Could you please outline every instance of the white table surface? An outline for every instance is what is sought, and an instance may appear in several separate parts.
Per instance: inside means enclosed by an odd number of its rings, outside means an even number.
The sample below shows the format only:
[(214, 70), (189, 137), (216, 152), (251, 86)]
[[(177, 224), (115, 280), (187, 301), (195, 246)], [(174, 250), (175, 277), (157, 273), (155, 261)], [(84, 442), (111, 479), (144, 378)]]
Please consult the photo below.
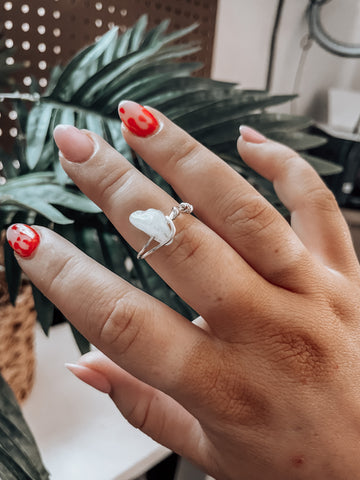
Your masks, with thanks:
[(51, 328), (48, 339), (37, 326), (36, 333), (36, 348), (37, 366), (35, 384), (31, 394), (22, 407), (24, 415), (37, 441), (45, 466), (51, 474), (51, 480), (129, 480), (142, 474), (167, 456), (170, 452), (134, 428), (123, 418), (108, 396), (96, 391), (75, 378), (64, 366), (64, 362), (76, 362), (80, 355), (72, 336), (69, 325), (63, 324)]

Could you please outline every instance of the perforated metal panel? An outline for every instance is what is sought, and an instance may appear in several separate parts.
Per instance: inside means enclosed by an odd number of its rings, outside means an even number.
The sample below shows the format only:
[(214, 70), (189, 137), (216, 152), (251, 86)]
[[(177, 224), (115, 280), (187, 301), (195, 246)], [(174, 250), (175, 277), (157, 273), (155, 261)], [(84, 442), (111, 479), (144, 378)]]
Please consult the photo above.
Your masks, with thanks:
[[(201, 40), (202, 50), (189, 58), (204, 63), (204, 68), (197, 74), (209, 77), (210, 73), (216, 14), (217, 0), (175, 0), (171, 1), (149, 0), (19, 0), (6, 1), (0, 0), (0, 28), (8, 47), (16, 46), (17, 52), (8, 58), (9, 64), (20, 61), (26, 61), (26, 69), (18, 79), (24, 92), (28, 91), (31, 85), (31, 76), (35, 76), (44, 89), (47, 84), (49, 67), (63, 63), (73, 56), (76, 52), (117, 24), (122, 32), (134, 24), (141, 14), (147, 13), (149, 17), (149, 29), (168, 17), (172, 20), (168, 31), (179, 29), (197, 21), (201, 26), (188, 36), (189, 40)], [(9, 138), (16, 136), (17, 132), (14, 121), (15, 111), (0, 117), (0, 142), (2, 146), (9, 144)]]

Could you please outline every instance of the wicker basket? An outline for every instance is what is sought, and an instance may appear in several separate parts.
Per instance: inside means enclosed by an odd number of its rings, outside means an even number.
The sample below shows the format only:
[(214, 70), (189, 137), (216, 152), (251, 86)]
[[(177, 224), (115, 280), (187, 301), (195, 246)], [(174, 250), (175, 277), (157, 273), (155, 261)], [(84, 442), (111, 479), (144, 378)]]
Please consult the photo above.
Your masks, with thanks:
[(28, 282), (23, 282), (15, 307), (11, 305), (6, 282), (4, 268), (0, 257), (0, 372), (11, 387), (18, 401), (23, 402), (29, 394), (33, 385), (34, 379), (35, 360), (34, 351), (34, 329), (36, 318), (36, 314), (33, 301), (31, 287)]

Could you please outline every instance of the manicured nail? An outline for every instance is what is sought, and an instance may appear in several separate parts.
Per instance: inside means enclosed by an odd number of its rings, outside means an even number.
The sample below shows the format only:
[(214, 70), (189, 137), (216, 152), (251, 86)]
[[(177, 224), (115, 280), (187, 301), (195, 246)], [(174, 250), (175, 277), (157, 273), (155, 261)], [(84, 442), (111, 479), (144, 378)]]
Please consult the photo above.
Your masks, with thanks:
[(54, 130), (53, 135), (56, 143), (63, 156), (69, 161), (77, 163), (82, 163), (89, 159), (93, 155), (95, 148), (94, 142), (88, 133), (77, 128), (71, 125), (58, 125)]
[(111, 384), (105, 376), (99, 372), (91, 368), (82, 365), (70, 363), (66, 363), (65, 367), (71, 372), (79, 379), (90, 386), (104, 393), (109, 394), (111, 391)]
[(132, 133), (138, 136), (142, 137), (146, 137), (152, 134), (158, 129), (159, 123), (152, 113), (148, 111), (145, 107), (135, 102), (126, 100), (121, 102), (118, 107), (118, 112), (121, 120)]
[(241, 136), (242, 137), (244, 141), (251, 143), (259, 144), (264, 143), (267, 139), (266, 137), (256, 130), (250, 127), (243, 125), (241, 125), (239, 129)]
[(16, 253), (25, 258), (30, 257), (37, 247), (40, 241), (40, 237), (38, 233), (31, 227), (27, 225), (23, 224), (13, 224), (8, 228), (7, 233), (7, 239), (9, 244), (13, 249)]

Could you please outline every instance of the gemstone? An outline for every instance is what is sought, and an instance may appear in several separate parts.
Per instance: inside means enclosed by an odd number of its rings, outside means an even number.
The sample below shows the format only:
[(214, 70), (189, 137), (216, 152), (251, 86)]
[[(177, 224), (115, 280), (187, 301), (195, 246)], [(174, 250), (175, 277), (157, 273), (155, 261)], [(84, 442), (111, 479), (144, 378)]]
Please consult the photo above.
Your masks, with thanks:
[(147, 234), (149, 237), (153, 237), (155, 241), (161, 244), (164, 244), (171, 240), (173, 235), (171, 226), (169, 221), (161, 211), (156, 209), (151, 208), (145, 211), (139, 210), (132, 213), (129, 218), (130, 223), (140, 230)]

